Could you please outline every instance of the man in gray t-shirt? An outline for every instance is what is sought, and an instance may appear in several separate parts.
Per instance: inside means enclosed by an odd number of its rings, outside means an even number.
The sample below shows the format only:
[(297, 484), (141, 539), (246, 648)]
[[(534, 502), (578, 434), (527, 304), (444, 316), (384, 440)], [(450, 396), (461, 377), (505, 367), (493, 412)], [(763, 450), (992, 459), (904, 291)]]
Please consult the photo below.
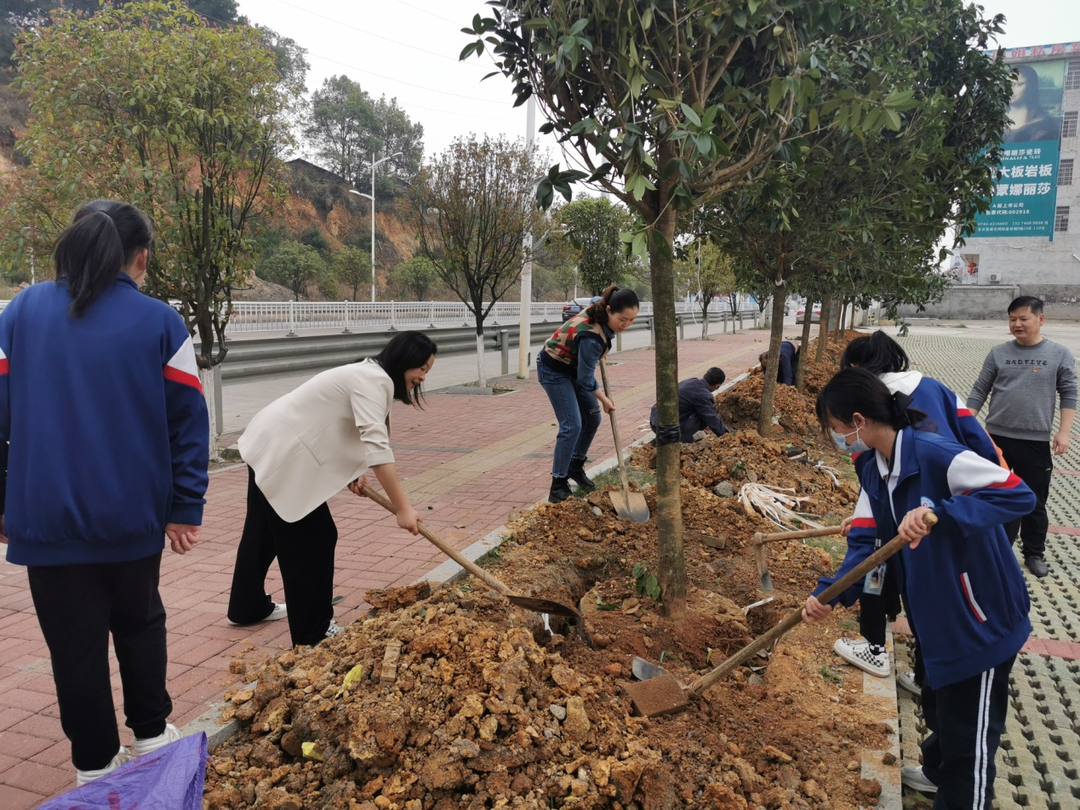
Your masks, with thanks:
[[(1015, 340), (994, 347), (988, 355), (967, 400), (967, 407), (976, 414), (989, 396), (990, 404), (985, 423), (988, 432), (1009, 466), (1037, 495), (1037, 506), (1028, 516), (1005, 527), (1011, 542), (1020, 533), (1026, 567), (1038, 578), (1048, 574), (1044, 558), (1048, 520), (1046, 510), (1053, 464), (1052, 456), (1067, 452), (1077, 403), (1077, 377), (1074, 358), (1068, 349), (1043, 337), (1040, 332), (1045, 319), (1042, 301), (1034, 296), (1020, 296), (1011, 303), (1008, 310), (1010, 330)], [(1061, 410), (1059, 429), (1054, 434), (1052, 425), (1056, 402), (1059, 396)]]

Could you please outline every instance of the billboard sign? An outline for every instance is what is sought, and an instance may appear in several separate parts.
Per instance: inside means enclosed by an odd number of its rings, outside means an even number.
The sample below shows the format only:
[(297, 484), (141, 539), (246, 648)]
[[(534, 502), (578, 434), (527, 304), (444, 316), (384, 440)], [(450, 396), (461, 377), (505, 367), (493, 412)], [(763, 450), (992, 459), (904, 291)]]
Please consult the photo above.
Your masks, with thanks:
[(1004, 138), (1001, 170), (990, 209), (977, 218), (976, 237), (1053, 237), (1065, 65), (1064, 58), (1043, 61), (1017, 64), (1009, 113), (1010, 123)]

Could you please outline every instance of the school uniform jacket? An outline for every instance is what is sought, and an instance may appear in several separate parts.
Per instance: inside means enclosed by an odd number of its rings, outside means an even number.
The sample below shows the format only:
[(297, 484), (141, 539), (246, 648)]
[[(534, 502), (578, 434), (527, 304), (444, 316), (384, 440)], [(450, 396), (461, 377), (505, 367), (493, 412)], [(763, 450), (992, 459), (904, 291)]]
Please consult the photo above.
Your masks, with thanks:
[[(1035, 495), (1015, 474), (953, 441), (929, 432), (905, 428), (897, 434), (892, 471), (876, 451), (861, 472), (862, 491), (856, 509), (846, 557), (835, 578), (852, 569), (873, 551), (871, 537), (884, 542), (894, 537), (904, 514), (920, 506), (929, 506), (940, 521), (915, 549), (905, 548), (888, 563), (896, 566), (911, 623), (922, 649), (928, 681), (935, 689), (970, 678), (997, 665), (1019, 651), (1031, 632), (1028, 591), (1002, 525), (1029, 513), (1035, 504)], [(837, 601), (850, 606), (861, 590), (861, 584), (847, 591)]]
[(389, 417), (394, 392), (392, 380), (376, 361), (368, 359), (322, 372), (260, 411), (251, 421), (237, 444), (241, 456), (254, 472), (257, 485), (279, 516), (287, 522), (297, 522), (372, 467), (395, 462), (389, 443)]
[(5, 504), (0, 496), (0, 515), (4, 513), (8, 561), (20, 565), (44, 566), (135, 561), (163, 551), (166, 523), (201, 525), (208, 474), (208, 414), (200, 383), (192, 342), (180, 314), (163, 302), (144, 295), (126, 274), (120, 274), (79, 318), (69, 315), (71, 299), (65, 284), (44, 281), (19, 292), (0, 315), (0, 441), (10, 441)]

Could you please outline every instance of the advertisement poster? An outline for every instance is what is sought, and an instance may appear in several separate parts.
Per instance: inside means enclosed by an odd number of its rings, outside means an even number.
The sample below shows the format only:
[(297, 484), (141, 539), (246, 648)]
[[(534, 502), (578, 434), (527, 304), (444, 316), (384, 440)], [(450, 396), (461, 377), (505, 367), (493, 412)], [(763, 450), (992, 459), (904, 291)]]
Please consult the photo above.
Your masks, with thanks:
[(990, 209), (978, 217), (976, 233), (977, 237), (1046, 237), (1052, 241), (1056, 199), (1056, 186), (1059, 154), (1065, 59), (1014, 65), (1017, 72), (1009, 111), (1010, 125), (1004, 137), (1001, 173)]

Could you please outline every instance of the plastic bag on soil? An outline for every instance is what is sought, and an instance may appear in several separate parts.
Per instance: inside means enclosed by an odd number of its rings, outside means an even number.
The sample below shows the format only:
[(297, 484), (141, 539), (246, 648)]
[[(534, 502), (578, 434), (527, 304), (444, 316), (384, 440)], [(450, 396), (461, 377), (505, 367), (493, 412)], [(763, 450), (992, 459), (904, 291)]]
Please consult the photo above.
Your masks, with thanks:
[(39, 806), (39, 810), (110, 810), (114, 808), (138, 808), (142, 810), (201, 810), (207, 755), (207, 739), (204, 733), (185, 737), (154, 752), (136, 758), (111, 773), (92, 782), (56, 797)]

